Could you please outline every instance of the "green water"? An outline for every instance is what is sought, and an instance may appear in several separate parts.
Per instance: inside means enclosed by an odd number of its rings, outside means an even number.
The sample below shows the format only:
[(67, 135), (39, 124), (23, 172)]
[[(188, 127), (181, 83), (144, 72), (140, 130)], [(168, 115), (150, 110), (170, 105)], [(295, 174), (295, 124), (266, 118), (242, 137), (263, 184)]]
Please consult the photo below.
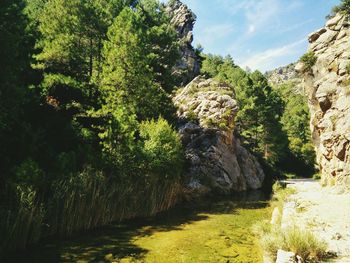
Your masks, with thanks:
[(241, 262), (262, 262), (262, 252), (257, 238), (252, 232), (251, 227), (257, 222), (270, 219), (271, 209), (261, 193), (254, 192), (245, 196), (214, 200), (201, 200), (191, 204), (181, 205), (154, 218), (133, 220), (122, 224), (118, 223), (86, 234), (81, 234), (66, 241), (59, 241), (51, 240), (32, 248), (26, 252), (19, 252), (5, 260), (7, 262), (81, 262), (153, 262), (157, 263), (200, 262), (216, 263)]

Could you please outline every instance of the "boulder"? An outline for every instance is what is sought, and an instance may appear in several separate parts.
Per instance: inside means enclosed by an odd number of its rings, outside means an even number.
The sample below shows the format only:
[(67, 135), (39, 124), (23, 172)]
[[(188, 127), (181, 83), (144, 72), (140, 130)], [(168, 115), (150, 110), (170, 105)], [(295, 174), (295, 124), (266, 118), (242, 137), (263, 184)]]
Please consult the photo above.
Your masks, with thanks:
[(334, 17), (330, 19), (326, 22), (326, 26), (327, 28), (331, 28), (337, 26), (337, 25), (341, 23), (339, 23), (344, 17), (344, 15), (339, 13), (337, 13)]
[(296, 263), (296, 254), (294, 252), (290, 252), (279, 249), (277, 253), (276, 263)]
[(311, 43), (317, 40), (321, 35), (327, 31), (325, 28), (322, 28), (308, 35), (308, 39), (309, 43)]
[(261, 188), (265, 175), (257, 159), (246, 149), (241, 144), (239, 137), (234, 136), (235, 123), (234, 122), (238, 109), (233, 88), (225, 84), (212, 79), (206, 79), (202, 76), (198, 76), (184, 88), (180, 89), (174, 99), (174, 103), (177, 108), (177, 114), (180, 120), (180, 125), (179, 129), (189, 166), (187, 173), (188, 186), (193, 189), (197, 189), (203, 187), (220, 194), (229, 194), (233, 192)]

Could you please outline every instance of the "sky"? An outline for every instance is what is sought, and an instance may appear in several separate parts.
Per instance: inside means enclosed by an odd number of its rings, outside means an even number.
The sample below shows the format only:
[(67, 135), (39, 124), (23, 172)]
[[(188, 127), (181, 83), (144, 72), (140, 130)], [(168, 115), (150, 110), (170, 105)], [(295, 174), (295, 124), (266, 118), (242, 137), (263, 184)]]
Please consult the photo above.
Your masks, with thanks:
[(263, 72), (297, 61), (306, 51), (308, 46), (307, 38), (308, 34), (324, 26), (325, 22), (325, 18), (330, 12), (333, 6), (339, 4), (340, 0), (181, 0), (197, 15), (197, 19), (194, 29), (194, 47), (198, 44), (202, 45), (205, 53), (210, 53), (224, 56), (228, 54), (232, 56), (236, 64), (244, 68), (248, 67), (253, 70), (257, 69)]

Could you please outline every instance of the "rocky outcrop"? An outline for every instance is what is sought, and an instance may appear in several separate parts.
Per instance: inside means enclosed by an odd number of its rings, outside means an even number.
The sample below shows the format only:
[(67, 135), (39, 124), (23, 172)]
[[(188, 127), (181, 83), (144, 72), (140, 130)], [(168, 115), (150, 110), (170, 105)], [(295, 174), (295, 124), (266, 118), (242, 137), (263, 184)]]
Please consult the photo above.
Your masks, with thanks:
[(178, 34), (180, 47), (180, 56), (181, 58), (175, 67), (173, 74), (177, 77), (179, 86), (183, 86), (190, 82), (191, 80), (199, 74), (200, 69), (199, 60), (192, 45), (193, 37), (193, 27), (196, 20), (196, 15), (184, 4), (180, 0), (175, 0), (170, 2), (167, 7), (167, 11), (171, 18), (171, 23), (175, 28)]
[(305, 72), (305, 64), (299, 63), (296, 67), (299, 71), (304, 72), (303, 81), (308, 96), (308, 100), (311, 114), (311, 127), (313, 139), (316, 149), (319, 166), (323, 176), (323, 180), (324, 184), (333, 185), (340, 185), (350, 187), (350, 27), (349, 18), (343, 14), (338, 14), (327, 22), (325, 27), (309, 35), (309, 52), (312, 52), (317, 59), (311, 70)]
[(301, 77), (299, 73), (295, 70), (295, 67), (296, 63), (292, 63), (288, 65), (283, 67), (282, 67), (266, 72), (266, 76), (270, 84), (274, 86), (283, 84), (287, 82), (292, 82), (294, 83), (296, 87), (301, 83)]
[(191, 188), (206, 188), (222, 194), (227, 194), (236, 191), (241, 191), (249, 189), (257, 189), (261, 187), (264, 179), (264, 173), (260, 165), (254, 156), (247, 151), (241, 144), (239, 140), (234, 134), (234, 121), (238, 108), (237, 103), (234, 99), (234, 93), (232, 88), (225, 84), (200, 76), (196, 78), (184, 88), (179, 90), (173, 101), (178, 109), (178, 114), (181, 123), (180, 128), (180, 132), (185, 149), (187, 159), (190, 165), (188, 172), (188, 183)]

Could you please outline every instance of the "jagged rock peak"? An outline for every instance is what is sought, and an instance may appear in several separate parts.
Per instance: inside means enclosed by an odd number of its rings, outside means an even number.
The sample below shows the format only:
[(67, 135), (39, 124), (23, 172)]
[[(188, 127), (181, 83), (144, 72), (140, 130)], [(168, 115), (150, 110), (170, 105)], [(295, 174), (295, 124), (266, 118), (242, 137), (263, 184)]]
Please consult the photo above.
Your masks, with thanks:
[(193, 37), (193, 30), (194, 24), (196, 20), (196, 15), (184, 4), (178, 0), (171, 0), (168, 4), (166, 9), (168, 13), (171, 18), (171, 22), (178, 34), (180, 49), (180, 60), (175, 67), (173, 74), (177, 77), (178, 81), (178, 86), (183, 86), (187, 84), (200, 73), (200, 68), (199, 59), (192, 45)]
[(308, 101), (311, 114), (311, 121), (310, 125), (317, 155), (317, 159), (322, 175), (322, 179), (324, 184), (350, 187), (350, 30), (349, 17), (345, 14), (338, 13), (326, 23), (325, 27), (314, 32), (309, 35), (309, 52), (313, 53), (316, 59), (315, 63), (310, 70), (305, 72), (305, 65), (301, 62), (295, 67), (304, 73), (303, 80), (308, 97)]
[(184, 4), (180, 1), (178, 0), (174, 0), (169, 2), (167, 9), (168, 13), (172, 14), (172, 17), (171, 22), (174, 26), (177, 31), (180, 38), (186, 40), (187, 43), (191, 44), (193, 40), (193, 35), (192, 33), (193, 29), (196, 19), (196, 15)]
[(184, 88), (180, 89), (174, 98), (174, 102), (178, 109), (178, 115), (180, 119), (180, 132), (185, 150), (186, 157), (190, 165), (189, 169), (187, 173), (188, 184), (191, 188), (198, 189), (202, 188), (222, 194), (228, 194), (235, 191), (243, 191), (249, 189), (257, 189), (261, 187), (265, 176), (263, 171), (256, 158), (245, 149), (241, 144), (238, 138), (234, 136), (234, 122), (238, 109), (233, 90), (230, 86), (212, 79), (206, 79), (202, 76), (198, 76)]

